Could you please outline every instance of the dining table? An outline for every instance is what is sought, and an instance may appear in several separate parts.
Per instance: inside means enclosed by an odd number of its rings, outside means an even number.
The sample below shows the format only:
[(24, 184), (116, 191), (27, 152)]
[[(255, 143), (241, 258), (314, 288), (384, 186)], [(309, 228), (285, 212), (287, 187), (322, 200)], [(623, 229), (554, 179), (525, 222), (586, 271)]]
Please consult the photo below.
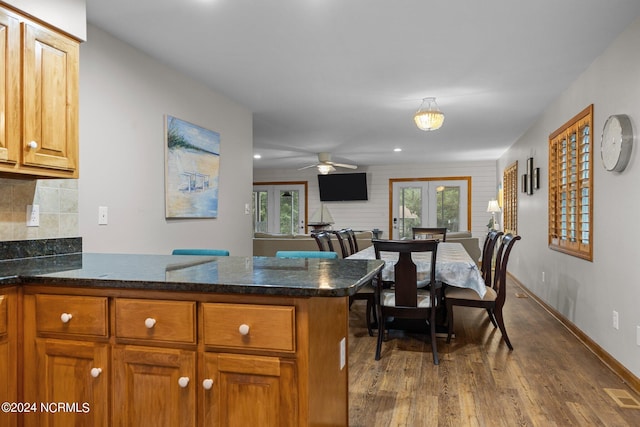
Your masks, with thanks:
[[(474, 289), (482, 299), (486, 292), (485, 283), (479, 268), (461, 243), (451, 242), (440, 242), (437, 247), (436, 262), (436, 280), (440, 281), (446, 285)], [(411, 254), (413, 262), (417, 265), (418, 281), (427, 284), (431, 270), (431, 252), (417, 252)], [(394, 276), (394, 266), (398, 259), (398, 253), (380, 251), (380, 258), (385, 264), (381, 272), (383, 281), (393, 282)], [(369, 246), (347, 257), (346, 259), (376, 259), (374, 246)]]

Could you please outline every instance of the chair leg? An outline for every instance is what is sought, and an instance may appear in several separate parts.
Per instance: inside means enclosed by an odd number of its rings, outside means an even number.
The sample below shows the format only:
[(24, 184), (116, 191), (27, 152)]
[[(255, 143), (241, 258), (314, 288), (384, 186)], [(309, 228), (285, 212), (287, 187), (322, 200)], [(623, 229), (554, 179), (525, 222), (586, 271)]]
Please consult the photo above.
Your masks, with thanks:
[(453, 332), (453, 305), (448, 299), (446, 303), (447, 318), (448, 330), (446, 343), (450, 343)]
[(435, 307), (432, 307), (431, 310), (430, 331), (431, 342), (433, 357), (433, 364), (438, 365), (439, 363), (437, 347), (436, 336), (436, 317), (435, 315), (436, 311)]
[(494, 310), (494, 314), (500, 330), (503, 338), (505, 342), (510, 350), (513, 350), (513, 347), (508, 337), (504, 323), (503, 315), (502, 314), (502, 309), (495, 311)]
[(490, 320), (494, 327), (495, 328), (499, 327), (498, 326), (498, 323), (497, 325), (496, 320), (492, 309), (488, 308), (486, 309)]
[(386, 326), (385, 318), (381, 315), (380, 310), (378, 312), (378, 333), (376, 349), (375, 360), (380, 360), (381, 354), (381, 348), (384, 334)]
[(376, 317), (373, 306), (372, 298), (367, 298), (366, 303), (366, 314), (367, 328), (369, 336), (373, 336), (372, 325), (375, 320)]

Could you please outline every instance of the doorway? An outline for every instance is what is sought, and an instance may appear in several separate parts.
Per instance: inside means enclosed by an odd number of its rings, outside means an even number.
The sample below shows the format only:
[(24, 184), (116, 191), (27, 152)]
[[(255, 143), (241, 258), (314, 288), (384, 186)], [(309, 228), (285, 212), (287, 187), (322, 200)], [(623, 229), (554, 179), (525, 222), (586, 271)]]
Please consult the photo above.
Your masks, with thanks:
[(424, 178), (390, 179), (390, 221), (391, 239), (412, 239), (412, 227), (446, 227), (449, 232), (470, 230), (471, 225), (470, 202), (471, 177), (441, 177), (437, 178)]
[(306, 233), (307, 182), (279, 182), (277, 183), (255, 183), (253, 187), (253, 212), (254, 232), (285, 234), (301, 234)]

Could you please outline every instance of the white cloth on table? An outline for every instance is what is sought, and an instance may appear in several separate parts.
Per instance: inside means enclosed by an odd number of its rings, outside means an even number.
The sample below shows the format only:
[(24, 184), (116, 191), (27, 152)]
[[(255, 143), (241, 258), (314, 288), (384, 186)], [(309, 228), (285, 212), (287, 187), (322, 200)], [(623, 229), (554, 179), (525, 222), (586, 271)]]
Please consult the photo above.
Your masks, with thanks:
[[(482, 299), (487, 291), (480, 271), (478, 267), (468, 254), (461, 243), (449, 242), (442, 242), (438, 244), (436, 263), (437, 263), (436, 280), (455, 287), (474, 289)], [(423, 286), (428, 283), (431, 268), (430, 261), (430, 252), (412, 253), (412, 259), (417, 268), (419, 284), (421, 281)], [(382, 281), (393, 281), (394, 275), (394, 267), (398, 257), (397, 253), (387, 252), (381, 252), (380, 256), (385, 263), (382, 273)], [(346, 258), (349, 259), (375, 259), (375, 252), (374, 247), (370, 246)]]

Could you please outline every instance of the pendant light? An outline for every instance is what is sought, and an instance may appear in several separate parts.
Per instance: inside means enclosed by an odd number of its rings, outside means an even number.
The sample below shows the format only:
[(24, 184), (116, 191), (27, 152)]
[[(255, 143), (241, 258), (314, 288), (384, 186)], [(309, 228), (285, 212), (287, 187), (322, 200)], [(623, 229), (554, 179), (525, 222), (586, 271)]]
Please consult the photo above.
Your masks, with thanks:
[(434, 97), (428, 97), (423, 99), (422, 104), (414, 116), (414, 120), (418, 128), (425, 131), (430, 131), (439, 129), (443, 124), (445, 116), (439, 109)]

